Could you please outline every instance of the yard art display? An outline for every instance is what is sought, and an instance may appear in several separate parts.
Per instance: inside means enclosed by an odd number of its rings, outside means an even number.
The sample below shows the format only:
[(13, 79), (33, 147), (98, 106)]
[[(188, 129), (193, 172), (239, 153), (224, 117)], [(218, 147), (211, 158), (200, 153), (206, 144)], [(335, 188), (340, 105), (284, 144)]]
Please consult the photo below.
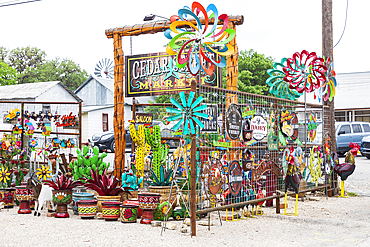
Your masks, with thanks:
[(324, 63), (327, 68), (326, 76), (326, 80), (322, 84), (319, 89), (319, 96), (318, 98), (320, 103), (321, 99), (321, 98), (325, 101), (332, 101), (335, 95), (335, 90), (337, 86), (337, 82), (335, 77), (336, 75), (335, 71), (333, 69), (333, 62), (330, 61), (330, 57), (328, 57), (325, 61), (325, 57), (324, 56), (325, 63)]
[(167, 112), (177, 114), (166, 119), (170, 122), (172, 121), (179, 120), (173, 128), (174, 131), (178, 130), (182, 124), (184, 126), (182, 134), (184, 135), (191, 134), (196, 134), (196, 128), (198, 125), (200, 129), (204, 129), (204, 124), (196, 117), (200, 117), (208, 120), (210, 116), (206, 114), (201, 112), (207, 109), (207, 105), (202, 105), (198, 106), (203, 100), (203, 96), (199, 96), (196, 100), (194, 100), (195, 92), (190, 92), (187, 102), (184, 91), (179, 93), (181, 104), (177, 102), (174, 98), (169, 99), (173, 105), (177, 107), (177, 109), (169, 107), (165, 107)]
[(238, 105), (234, 104), (231, 104), (228, 109), (226, 115), (226, 130), (230, 139), (235, 140), (237, 140), (239, 137), (241, 133), (242, 129), (242, 116), (241, 111)]
[[(207, 75), (211, 76), (214, 70), (214, 66), (220, 67), (222, 68), (226, 66), (226, 61), (224, 57), (234, 53), (234, 47), (229, 44), (227, 44), (235, 38), (235, 30), (231, 29), (227, 29), (229, 19), (227, 15), (223, 14), (219, 16), (217, 8), (214, 4), (209, 4), (206, 10), (199, 2), (192, 2), (191, 10), (186, 8), (180, 9), (178, 12), (178, 16), (180, 20), (171, 23), (170, 28), (164, 32), (166, 38), (171, 40), (166, 49), (167, 53), (171, 55), (176, 55), (176, 66), (183, 69), (186, 65), (192, 75), (195, 75), (202, 70)], [(197, 25), (195, 25), (185, 19), (188, 15), (196, 20)], [(201, 23), (199, 14), (203, 15), (205, 22), (203, 27)], [(214, 22), (213, 26), (209, 26), (209, 18), (214, 18)], [(223, 21), (223, 25), (219, 31), (218, 24), (219, 19)], [(182, 29), (177, 26), (187, 25), (191, 29)], [(204, 60), (210, 64), (209, 68), (204, 67)], [(185, 50), (187, 51), (185, 55)]]
[(267, 122), (263, 117), (259, 116), (255, 116), (251, 121), (250, 126), (250, 128), (253, 132), (253, 138), (259, 141), (262, 140), (266, 135), (267, 137)]
[(315, 119), (314, 114), (311, 113), (309, 116), (308, 123), (308, 127), (307, 125), (308, 131), (308, 135), (309, 139), (313, 142), (315, 140), (317, 131), (317, 127), (316, 118)]
[(298, 120), (297, 116), (293, 111), (291, 114), (291, 112), (287, 110), (283, 110), (280, 114), (280, 128), (282, 133), (287, 137), (293, 139), (291, 140), (296, 140), (298, 136)]

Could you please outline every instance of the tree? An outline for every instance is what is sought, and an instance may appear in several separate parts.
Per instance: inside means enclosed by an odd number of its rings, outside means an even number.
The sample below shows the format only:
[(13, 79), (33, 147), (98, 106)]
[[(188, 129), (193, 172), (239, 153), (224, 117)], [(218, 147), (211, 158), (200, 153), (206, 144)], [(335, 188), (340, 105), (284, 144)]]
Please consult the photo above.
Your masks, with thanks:
[(0, 47), (0, 60), (6, 63), (18, 72), (18, 84), (46, 81), (60, 81), (72, 90), (76, 89), (79, 86), (87, 79), (88, 75), (86, 71), (81, 69), (80, 66), (71, 60), (65, 58), (61, 59), (58, 57), (52, 60), (45, 60), (46, 52), (34, 47), (17, 48), (10, 51), (4, 47)]
[(16, 83), (18, 76), (18, 75), (17, 71), (13, 68), (9, 66), (4, 62), (1, 62), (0, 60), (0, 84), (1, 86), (8, 85), (12, 85)]
[[(272, 67), (273, 63), (273, 59), (262, 54), (259, 54), (252, 49), (248, 51), (241, 51), (239, 55), (238, 70), (238, 83), (237, 87), (239, 91), (265, 95), (268, 95), (269, 91), (269, 87), (266, 83), (266, 81), (269, 76), (266, 71)], [(226, 85), (226, 78), (224, 75), (224, 85)]]

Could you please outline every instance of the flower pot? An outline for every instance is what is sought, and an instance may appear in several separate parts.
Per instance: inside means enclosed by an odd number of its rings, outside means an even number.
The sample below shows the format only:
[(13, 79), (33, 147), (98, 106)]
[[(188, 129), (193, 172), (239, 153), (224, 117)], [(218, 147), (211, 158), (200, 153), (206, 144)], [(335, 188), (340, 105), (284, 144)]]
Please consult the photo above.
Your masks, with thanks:
[(102, 202), (120, 202), (121, 196), (98, 196), (100, 195), (97, 196), (98, 204), (97, 202), (98, 208), (98, 212), (102, 212)]
[(79, 200), (78, 202), (77, 200), (78, 214), (81, 218), (82, 219), (91, 219), (95, 217), (97, 212), (97, 200)]
[[(166, 201), (168, 201), (168, 199), (170, 192), (171, 186), (149, 186), (149, 192), (154, 193), (159, 193), (160, 195), (160, 203), (162, 203)], [(173, 210), (177, 205), (177, 201), (176, 188), (174, 187), (173, 186), (170, 200)]]
[(0, 189), (0, 202), (3, 202), (4, 204), (4, 208), (13, 208), (14, 206), (15, 192), (15, 188), (2, 188), (4, 189)]
[(57, 207), (55, 215), (56, 218), (69, 218), (69, 216), (67, 206), (72, 200), (72, 190), (54, 190), (52, 191), (53, 195), (53, 200), (57, 205)]
[(120, 206), (120, 214), (121, 222), (124, 223), (136, 223), (139, 207), (138, 205), (130, 204), (123, 204), (121, 205)]
[(154, 210), (158, 207), (160, 197), (160, 193), (155, 193), (145, 192), (143, 193), (139, 193), (138, 196), (139, 202), (139, 206), (142, 210), (143, 208), (143, 213), (142, 218), (140, 222), (142, 224), (150, 224), (154, 220), (153, 217)]
[(72, 194), (72, 209), (75, 215), (79, 215), (77, 202), (81, 200), (93, 200), (95, 199), (95, 195), (93, 193), (89, 193), (83, 192), (79, 193), (77, 192)]
[[(136, 199), (129, 199), (123, 202), (122, 201), (122, 205), (128, 204), (140, 206), (139, 205), (139, 201), (136, 197)], [(137, 214), (137, 218), (141, 218), (143, 211), (139, 206), (138, 211)]]
[(18, 201), (20, 202), (19, 207), (18, 214), (31, 214), (30, 203), (31, 200), (33, 200), (33, 194), (34, 194), (32, 189), (28, 190), (25, 185), (21, 185), (23, 186), (16, 186), (15, 194)]
[(102, 212), (103, 218), (107, 221), (113, 221), (117, 220), (120, 216), (120, 208), (121, 202), (109, 201), (111, 202), (104, 201), (106, 202), (102, 202)]

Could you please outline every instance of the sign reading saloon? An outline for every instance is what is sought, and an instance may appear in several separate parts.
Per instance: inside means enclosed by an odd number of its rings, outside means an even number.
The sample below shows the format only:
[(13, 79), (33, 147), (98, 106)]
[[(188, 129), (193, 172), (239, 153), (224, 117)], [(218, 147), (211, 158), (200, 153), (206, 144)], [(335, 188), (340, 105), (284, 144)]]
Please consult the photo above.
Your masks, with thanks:
[[(125, 66), (125, 97), (133, 97), (153, 95), (172, 94), (177, 93), (180, 91), (190, 90), (191, 82), (198, 81), (197, 77), (191, 75), (186, 66), (181, 69), (177, 68), (175, 60), (175, 56), (171, 56), (165, 53), (156, 53), (151, 54), (128, 56), (126, 57)], [(221, 81), (222, 74), (220, 68), (215, 68), (214, 72), (212, 76), (205, 75), (203, 74), (201, 78), (201, 84), (216, 87), (222, 87), (222, 79)]]

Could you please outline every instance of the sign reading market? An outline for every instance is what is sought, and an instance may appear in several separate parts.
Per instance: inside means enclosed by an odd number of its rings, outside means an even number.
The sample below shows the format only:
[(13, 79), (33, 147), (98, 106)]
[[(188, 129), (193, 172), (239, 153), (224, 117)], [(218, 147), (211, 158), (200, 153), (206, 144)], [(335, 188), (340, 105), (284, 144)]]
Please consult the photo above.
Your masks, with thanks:
[[(184, 68), (180, 69), (176, 67), (175, 56), (171, 56), (166, 53), (156, 53), (152, 54), (126, 56), (125, 67), (126, 74), (125, 79), (125, 97), (133, 97), (168, 94), (176, 94), (181, 91), (190, 90), (192, 81), (198, 82), (198, 75), (196, 76), (191, 75), (186, 66)], [(221, 68), (215, 68), (212, 76), (202, 73), (201, 78), (201, 84), (216, 87), (221, 87), (222, 79), (222, 75)]]

